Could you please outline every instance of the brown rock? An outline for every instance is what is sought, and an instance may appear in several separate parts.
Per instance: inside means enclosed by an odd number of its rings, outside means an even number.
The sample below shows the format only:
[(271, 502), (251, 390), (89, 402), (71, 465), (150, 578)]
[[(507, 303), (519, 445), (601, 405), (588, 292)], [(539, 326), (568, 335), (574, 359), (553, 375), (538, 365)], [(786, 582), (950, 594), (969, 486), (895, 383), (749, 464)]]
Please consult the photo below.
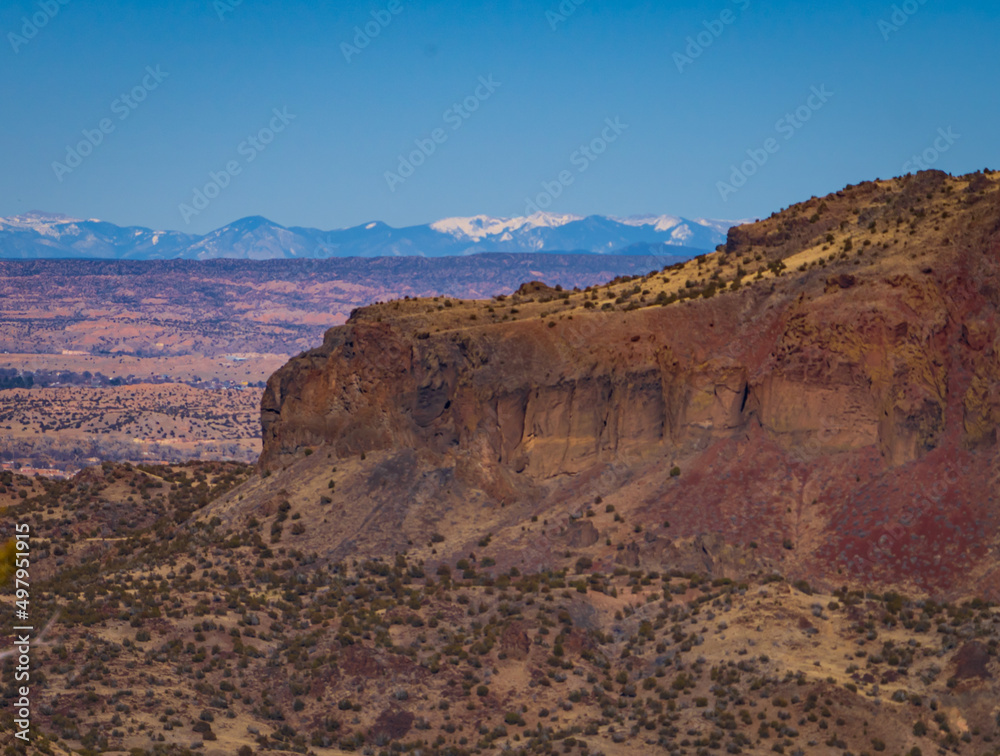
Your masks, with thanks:
[[(770, 570), (831, 585), (859, 579), (867, 584), (903, 585), (913, 593), (961, 593), (962, 587), (1000, 597), (1000, 563), (978, 561), (991, 553), (990, 534), (1000, 528), (1000, 507), (993, 482), (1000, 474), (996, 429), (1000, 422), (1000, 223), (1000, 192), (995, 178), (973, 206), (941, 190), (967, 180), (931, 172), (889, 182), (867, 182), (823, 199), (827, 208), (816, 223), (799, 207), (732, 230), (725, 251), (686, 266), (680, 276), (692, 279), (727, 265), (760, 266), (760, 281), (746, 275), (740, 288), (663, 306), (651, 306), (663, 276), (618, 283), (589, 307), (535, 281), (504, 302), (464, 303), (439, 311), (418, 299), (363, 308), (346, 325), (328, 331), (321, 347), (298, 356), (271, 377), (262, 402), (264, 447), (259, 466), (303, 480), (314, 474), (302, 450), (323, 445), (334, 457), (359, 463), (357, 475), (343, 483), (345, 515), (314, 544), (336, 559), (362, 548), (387, 554), (426, 539), (442, 518), (460, 522), (495, 537), (497, 566), (553, 565), (563, 558), (542, 530), (523, 527), (530, 515), (551, 516), (608, 491), (619, 491), (628, 529), (642, 524), (648, 533), (670, 520), (670, 543), (708, 537), (699, 559), (718, 575)], [(665, 538), (607, 553), (586, 523), (568, 530), (568, 544), (622, 565), (666, 568), (673, 559)], [(814, 247), (817, 234), (840, 234), (847, 223), (854, 250), (799, 271), (793, 258)], [(900, 216), (920, 234), (885, 235)], [(466, 542), (444, 542), (449, 557), (467, 554)], [(385, 466), (378, 489), (371, 482), (375, 465)]]
[(568, 546), (575, 548), (580, 547), (588, 547), (596, 543), (599, 539), (599, 534), (596, 528), (590, 520), (584, 520), (571, 522), (567, 529), (566, 537)]
[(530, 638), (525, 625), (519, 622), (513, 622), (505, 628), (500, 638), (500, 645), (501, 649), (508, 657), (520, 660), (527, 657), (530, 649)]
[(962, 646), (953, 659), (955, 666), (954, 676), (957, 680), (978, 679), (988, 679), (992, 677), (988, 667), (991, 658), (987, 648), (978, 641), (969, 641)]
[(371, 729), (372, 738), (377, 740), (381, 737), (390, 740), (399, 740), (406, 736), (412, 727), (415, 717), (410, 711), (386, 709), (381, 712)]

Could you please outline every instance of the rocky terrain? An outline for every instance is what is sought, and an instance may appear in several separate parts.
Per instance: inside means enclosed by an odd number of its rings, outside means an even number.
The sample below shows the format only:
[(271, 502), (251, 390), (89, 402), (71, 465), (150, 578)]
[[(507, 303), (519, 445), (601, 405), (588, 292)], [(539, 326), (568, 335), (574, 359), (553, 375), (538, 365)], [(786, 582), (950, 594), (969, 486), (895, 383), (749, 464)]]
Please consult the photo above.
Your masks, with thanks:
[[(974, 593), (1000, 599), (997, 425), (1000, 420), (1000, 190), (996, 174), (953, 178), (936, 171), (890, 181), (868, 182), (732, 230), (725, 249), (664, 270), (578, 291), (531, 284), (494, 300), (410, 299), (362, 308), (342, 327), (327, 332), (323, 345), (294, 359), (271, 378), (262, 403), (264, 443), (260, 469), (275, 474), (257, 496), (296, 480), (293, 495), (326, 481), (328, 454), (342, 470), (333, 505), (344, 508), (334, 528), (315, 529), (313, 545), (329, 557), (419, 550), (442, 521), (457, 528), (444, 556), (466, 555), (489, 532), (502, 569), (560, 569), (584, 551), (601, 570), (615, 565), (656, 570), (676, 564), (736, 579), (767, 569), (832, 588), (843, 583), (954, 598)], [(597, 496), (614, 506), (625, 522), (587, 521), (583, 514)], [(253, 514), (253, 507), (222, 501), (216, 511), (236, 524)], [(548, 518), (548, 527), (525, 525), (533, 517)]]
[[(244, 527), (234, 530), (213, 513), (213, 500), (246, 497), (259, 483), (254, 469), (230, 463), (196, 463), (171, 467), (100, 464), (63, 483), (0, 473), (0, 500), (8, 522), (30, 523), (32, 530), (32, 619), (47, 628), (33, 644), (31, 747), (12, 743), (13, 657), (4, 658), (0, 742), (10, 754), (379, 754), (563, 753), (577, 756), (710, 753), (861, 754), (1000, 754), (1000, 712), (997, 683), (1000, 610), (978, 599), (944, 603), (841, 587), (826, 593), (771, 573), (741, 582), (676, 568), (662, 572), (618, 565), (602, 569), (584, 555), (559, 570), (501, 569), (489, 534), (461, 559), (357, 555), (334, 563), (311, 550), (311, 534), (339, 521), (332, 487), (314, 510), (279, 495)], [(602, 528), (619, 513), (609, 505), (593, 507), (584, 519)], [(446, 521), (430, 543), (446, 551), (453, 537)]]
[[(25, 521), (32, 527), (32, 617), (39, 625), (57, 618), (34, 649), (34, 753), (221, 754), (599, 754), (1000, 755), (1000, 564), (997, 560), (1000, 477), (996, 430), (1000, 414), (1000, 178), (994, 173), (957, 177), (931, 172), (854, 186), (730, 232), (725, 248), (686, 263), (592, 287), (535, 282), (489, 300), (412, 296), (364, 307), (270, 377), (261, 403), (262, 453), (256, 466), (216, 462), (166, 466), (102, 464), (59, 482), (0, 473), (0, 541)], [(1, 663), (4, 704), (15, 700), (10, 656)]]

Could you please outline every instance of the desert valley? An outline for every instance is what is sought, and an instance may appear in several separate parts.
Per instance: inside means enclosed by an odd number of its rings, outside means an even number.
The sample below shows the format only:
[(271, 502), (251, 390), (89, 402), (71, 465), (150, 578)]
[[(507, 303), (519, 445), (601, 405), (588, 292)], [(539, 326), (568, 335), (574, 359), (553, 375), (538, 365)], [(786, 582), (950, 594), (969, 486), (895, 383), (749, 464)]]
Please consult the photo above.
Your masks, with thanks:
[(393, 298), (442, 295), (471, 298), (514, 289), (523, 281), (536, 276), (568, 287), (592, 285), (616, 276), (649, 271), (664, 255), (541, 254), (480, 254), (459, 258), (386, 257), (307, 260), (118, 261), (114, 260), (0, 260), (0, 431), (6, 431), (0, 461), (10, 469), (42, 469), (66, 474), (103, 460), (142, 462), (233, 459), (254, 462), (261, 451), (257, 412), (265, 380), (290, 357), (319, 343), (326, 328), (343, 322), (362, 304)]
[[(32, 753), (209, 754), (597, 754), (997, 755), (1000, 737), (1000, 173), (924, 173), (864, 182), (733, 228), (717, 250), (665, 266), (623, 256), (539, 256), (496, 267), (489, 255), (419, 261), (396, 278), (363, 266), (404, 265), (394, 261), (298, 261), (257, 271), (250, 263), (116, 262), (3, 262), (5, 369), (31, 352), (40, 384), (0, 389), (0, 428), (21, 462), (43, 465), (84, 455), (102, 459), (64, 480), (0, 472), (0, 537), (13, 539), (15, 522), (31, 525), (32, 618), (44, 630), (32, 642)], [(1, 661), (4, 702), (17, 701), (14, 653)], [(435, 290), (436, 264), (451, 266), (448, 291)], [(3, 732), (16, 731), (9, 706), (0, 712)], [(43, 306), (40, 286), (56, 293), (57, 309)], [(4, 753), (25, 752), (12, 738)]]

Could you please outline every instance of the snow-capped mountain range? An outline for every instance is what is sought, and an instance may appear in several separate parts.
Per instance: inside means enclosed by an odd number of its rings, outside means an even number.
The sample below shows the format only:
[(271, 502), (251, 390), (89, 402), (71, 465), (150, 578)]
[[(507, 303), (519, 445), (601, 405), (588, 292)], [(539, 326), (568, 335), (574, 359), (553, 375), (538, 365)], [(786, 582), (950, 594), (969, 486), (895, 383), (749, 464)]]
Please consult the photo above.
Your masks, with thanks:
[(95, 219), (83, 220), (50, 213), (32, 212), (0, 220), (0, 258), (198, 259), (203, 260), (221, 258), (254, 259), (401, 256), (448, 256), (490, 252), (582, 252), (604, 254), (651, 254), (685, 258), (712, 249), (724, 242), (729, 228), (741, 222), (714, 220), (691, 220), (670, 216), (637, 216), (625, 218), (540, 213), (526, 217), (500, 218), (482, 215), (444, 219), (428, 224), (395, 229), (379, 221), (334, 231), (282, 226), (260, 216), (247, 217), (201, 236), (174, 231), (157, 231), (142, 227), (123, 227)]

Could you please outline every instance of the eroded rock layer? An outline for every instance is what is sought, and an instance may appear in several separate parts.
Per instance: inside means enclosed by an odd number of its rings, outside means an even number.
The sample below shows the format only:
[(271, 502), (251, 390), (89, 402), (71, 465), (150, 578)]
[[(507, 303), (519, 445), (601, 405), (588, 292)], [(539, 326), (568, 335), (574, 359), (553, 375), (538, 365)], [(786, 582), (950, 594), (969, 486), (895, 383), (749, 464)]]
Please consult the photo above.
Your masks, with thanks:
[(271, 495), (325, 500), (303, 543), (334, 559), (362, 550), (388, 555), (401, 550), (436, 561), (470, 554), (504, 565), (555, 566), (584, 554), (601, 564), (704, 568), (729, 576), (772, 570), (833, 585), (858, 581), (896, 586), (924, 594), (1000, 594), (997, 426), (1000, 422), (1000, 176), (985, 174), (956, 178), (930, 172), (891, 181), (865, 183), (732, 230), (727, 245), (696, 261), (577, 293), (528, 284), (511, 297), (482, 301), (413, 299), (357, 310), (347, 324), (327, 332), (323, 345), (292, 360), (271, 378), (261, 406), (264, 444), (260, 467), (271, 475), (255, 499), (219, 507), (231, 517), (247, 517)]

